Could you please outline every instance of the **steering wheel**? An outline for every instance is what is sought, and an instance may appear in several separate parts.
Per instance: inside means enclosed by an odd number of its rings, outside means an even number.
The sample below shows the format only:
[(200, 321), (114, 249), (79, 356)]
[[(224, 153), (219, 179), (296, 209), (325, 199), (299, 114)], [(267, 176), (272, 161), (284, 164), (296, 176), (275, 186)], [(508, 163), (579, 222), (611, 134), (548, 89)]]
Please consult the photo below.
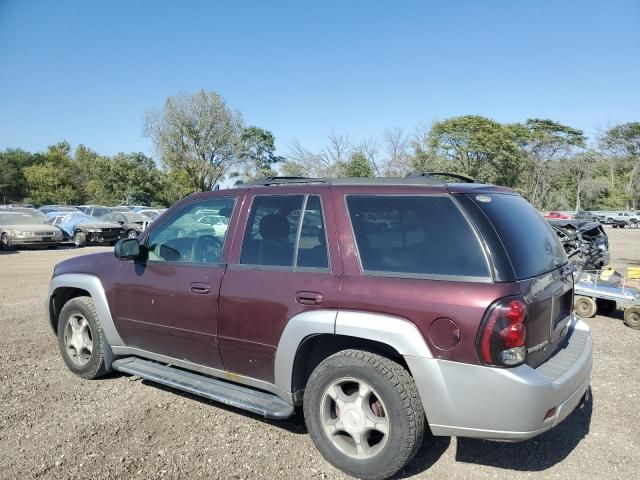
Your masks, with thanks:
[(197, 237), (192, 244), (191, 253), (191, 262), (196, 263), (202, 263), (209, 264), (216, 263), (219, 261), (222, 251), (222, 242), (217, 238), (211, 235), (203, 235)]

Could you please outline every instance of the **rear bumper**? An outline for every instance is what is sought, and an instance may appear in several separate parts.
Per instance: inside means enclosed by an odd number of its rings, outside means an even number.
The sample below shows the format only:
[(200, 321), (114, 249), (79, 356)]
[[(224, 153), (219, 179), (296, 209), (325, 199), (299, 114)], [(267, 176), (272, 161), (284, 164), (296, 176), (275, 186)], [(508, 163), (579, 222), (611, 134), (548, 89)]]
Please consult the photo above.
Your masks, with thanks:
[[(592, 341), (589, 327), (582, 321), (574, 317), (567, 346), (542, 365), (535, 369), (525, 365), (513, 368), (496, 368), (427, 358), (405, 357), (417, 384), (433, 435), (458, 436), (513, 441), (526, 440), (552, 428), (566, 418), (580, 403), (590, 385), (592, 362)], [(556, 408), (555, 414), (546, 420), (545, 415), (551, 408)]]

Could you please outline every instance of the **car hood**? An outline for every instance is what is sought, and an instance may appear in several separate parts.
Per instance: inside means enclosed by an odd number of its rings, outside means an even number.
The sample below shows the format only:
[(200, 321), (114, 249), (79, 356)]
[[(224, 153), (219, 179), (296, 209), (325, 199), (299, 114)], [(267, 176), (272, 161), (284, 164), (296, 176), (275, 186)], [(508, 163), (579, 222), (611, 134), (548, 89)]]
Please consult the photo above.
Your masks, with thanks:
[(115, 258), (113, 252), (100, 252), (102, 253), (87, 254), (65, 260), (55, 265), (53, 276), (68, 273), (83, 273), (97, 275), (104, 271), (114, 271), (114, 265)]
[(91, 228), (115, 228), (119, 229), (123, 227), (122, 226), (116, 223), (99, 221), (97, 222), (81, 222), (77, 224), (76, 223), (76, 227)]
[(5, 225), (3, 230), (13, 230), (29, 232), (54, 232), (56, 235), (61, 233), (59, 228), (46, 224), (18, 224), (16, 225)]

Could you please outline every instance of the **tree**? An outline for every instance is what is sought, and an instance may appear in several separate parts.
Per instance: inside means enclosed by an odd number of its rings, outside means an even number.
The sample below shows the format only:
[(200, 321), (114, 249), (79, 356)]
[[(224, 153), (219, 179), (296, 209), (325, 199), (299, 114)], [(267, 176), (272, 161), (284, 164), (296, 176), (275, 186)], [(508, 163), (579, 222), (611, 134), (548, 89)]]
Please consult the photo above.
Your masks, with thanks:
[(583, 131), (546, 119), (529, 119), (523, 124), (515, 124), (510, 127), (524, 156), (524, 164), (527, 174), (522, 176), (520, 184), (524, 196), (537, 208), (543, 208), (553, 181), (552, 174), (556, 170), (549, 167), (549, 162), (569, 157), (576, 149), (586, 147), (586, 138)]
[(245, 168), (243, 176), (246, 180), (277, 175), (274, 166), (283, 160), (283, 157), (275, 155), (275, 138), (271, 132), (254, 126), (250, 126), (243, 131), (240, 139), (241, 145), (240, 158), (243, 160)]
[(151, 139), (163, 165), (167, 168), (184, 171), (190, 180), (193, 188), (199, 191), (211, 190), (215, 184), (225, 177), (240, 161), (241, 136), (243, 132), (243, 122), (240, 113), (232, 111), (227, 107), (223, 98), (218, 93), (202, 91), (192, 95), (182, 94), (168, 98), (161, 111), (148, 111), (145, 117), (144, 135)]
[(620, 155), (624, 157), (630, 166), (626, 188), (626, 193), (633, 209), (637, 208), (640, 183), (640, 122), (630, 122), (615, 126), (606, 131), (599, 139), (601, 147), (606, 150), (615, 155)]
[(457, 173), (463, 173), (478, 179), (507, 186), (516, 186), (522, 164), (521, 156), (516, 143), (516, 135), (513, 129), (506, 127), (495, 121), (487, 118), (475, 115), (469, 115), (460, 117), (455, 117), (434, 123), (429, 133), (428, 138), (429, 156), (445, 159)]
[(49, 146), (47, 152), (44, 156), (44, 162), (32, 165), (23, 169), (24, 175), (26, 181), (28, 194), (31, 201), (37, 204), (43, 204), (52, 203), (69, 204), (81, 199), (81, 193), (79, 187), (79, 177), (75, 162), (70, 157), (70, 146), (66, 141), (55, 145)]
[(32, 165), (41, 163), (45, 160), (41, 154), (32, 154), (23, 150), (17, 149), (8, 149), (0, 153), (0, 202), (5, 203), (23, 200), (28, 194), (28, 186), (24, 174), (24, 169)]
[(339, 174), (348, 177), (370, 177), (374, 176), (374, 171), (372, 165), (362, 152), (356, 152), (351, 155), (350, 161), (341, 163), (339, 167)]

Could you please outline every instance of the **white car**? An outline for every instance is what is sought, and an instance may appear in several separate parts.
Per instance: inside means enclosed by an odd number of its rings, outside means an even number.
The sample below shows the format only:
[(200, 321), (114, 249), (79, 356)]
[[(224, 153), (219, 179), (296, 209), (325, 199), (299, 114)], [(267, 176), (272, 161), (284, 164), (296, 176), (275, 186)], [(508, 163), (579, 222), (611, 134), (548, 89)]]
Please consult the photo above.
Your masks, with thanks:
[(228, 226), (229, 218), (219, 215), (209, 214), (208, 215), (204, 215), (198, 218), (197, 222), (202, 224), (211, 225), (213, 229), (216, 236), (223, 236), (227, 230)]

